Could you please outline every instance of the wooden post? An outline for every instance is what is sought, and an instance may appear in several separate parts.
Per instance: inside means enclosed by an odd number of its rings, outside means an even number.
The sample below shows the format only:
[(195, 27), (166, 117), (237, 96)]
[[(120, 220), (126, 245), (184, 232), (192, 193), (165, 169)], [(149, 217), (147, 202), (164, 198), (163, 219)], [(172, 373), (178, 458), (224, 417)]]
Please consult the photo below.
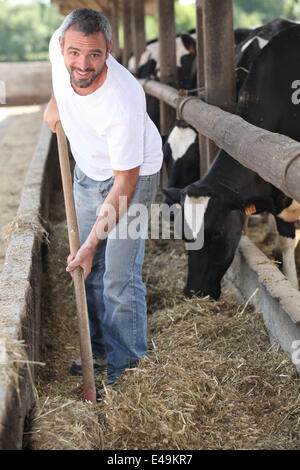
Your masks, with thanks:
[(133, 51), (135, 59), (135, 71), (136, 71), (141, 56), (146, 47), (145, 28), (145, 21), (144, 17), (145, 13), (144, 8), (144, 0), (131, 0), (132, 24), (132, 33)]
[[(176, 88), (178, 87), (176, 60), (176, 44), (175, 42), (176, 38), (175, 19), (174, 0), (158, 0), (158, 11), (159, 33), (159, 51), (160, 73), (160, 78), (161, 82), (172, 86)], [(176, 117), (176, 112), (162, 101), (160, 103), (160, 130), (162, 135), (167, 134), (174, 124)]]
[(202, 8), (203, 0), (197, 0), (196, 5), (196, 22), (197, 44), (197, 59), (196, 57), (197, 63), (197, 87), (204, 87), (205, 82), (204, 75), (204, 53), (203, 48), (204, 50), (203, 39), (203, 15)]
[(111, 5), (111, 18), (112, 34), (113, 42), (112, 53), (115, 58), (119, 58), (120, 54), (119, 35), (119, 17), (118, 0), (112, 0)]
[(131, 0), (123, 0), (122, 2), (123, 16), (123, 35), (124, 39), (123, 54), (122, 64), (127, 68), (129, 59), (132, 53), (132, 46), (131, 23)]
[[(233, 7), (232, 0), (203, 0), (203, 21), (204, 43), (204, 60), (205, 66), (204, 75), (206, 99), (207, 103), (218, 106), (227, 111), (234, 113), (236, 98), (234, 64), (234, 43), (233, 20)], [(208, 141), (207, 145), (208, 155), (208, 162), (210, 165), (216, 155), (218, 148), (212, 141)]]
[[(196, 0), (196, 17), (197, 51), (197, 87), (199, 88), (205, 86), (204, 69), (204, 55), (203, 32), (203, 0)], [(207, 148), (207, 138), (199, 133), (198, 135), (199, 139), (200, 168), (200, 178), (204, 175), (209, 167), (208, 153)]]

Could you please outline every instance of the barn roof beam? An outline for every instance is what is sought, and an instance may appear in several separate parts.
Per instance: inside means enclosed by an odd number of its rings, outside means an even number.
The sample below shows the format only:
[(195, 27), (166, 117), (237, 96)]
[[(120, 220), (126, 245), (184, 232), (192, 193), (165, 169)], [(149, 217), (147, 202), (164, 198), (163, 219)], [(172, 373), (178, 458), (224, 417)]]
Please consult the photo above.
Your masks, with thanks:
[[(60, 10), (62, 14), (67, 14), (71, 11), (76, 8), (85, 8), (83, 7), (97, 9), (101, 11), (105, 14), (104, 11), (109, 11), (113, 0), (51, 0), (51, 3), (58, 5)], [(157, 11), (157, 0), (138, 0), (144, 2), (145, 6), (145, 15), (154, 15)], [(116, 0), (118, 3), (118, 9), (119, 19), (122, 15), (122, 7), (121, 9), (122, 0)]]

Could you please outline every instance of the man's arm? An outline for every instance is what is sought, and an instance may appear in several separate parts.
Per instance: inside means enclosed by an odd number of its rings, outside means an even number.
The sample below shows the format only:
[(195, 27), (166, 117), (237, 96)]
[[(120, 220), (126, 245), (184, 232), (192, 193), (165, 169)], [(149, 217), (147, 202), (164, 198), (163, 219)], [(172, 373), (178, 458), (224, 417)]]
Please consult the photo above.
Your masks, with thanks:
[(53, 92), (50, 100), (46, 107), (43, 117), (45, 122), (49, 125), (50, 128), (55, 134), (56, 130), (56, 124), (60, 119), (60, 118), (56, 101), (55, 97)]
[(123, 216), (127, 209), (135, 191), (136, 185), (138, 180), (140, 167), (139, 167), (124, 171), (114, 171), (115, 179), (113, 186), (106, 198), (102, 206), (98, 217), (89, 235), (86, 240), (78, 251), (75, 257), (69, 256), (67, 261), (68, 265), (66, 270), (71, 273), (80, 265), (83, 269), (85, 280), (91, 271), (93, 258), (99, 244), (106, 238), (108, 234), (115, 226)]

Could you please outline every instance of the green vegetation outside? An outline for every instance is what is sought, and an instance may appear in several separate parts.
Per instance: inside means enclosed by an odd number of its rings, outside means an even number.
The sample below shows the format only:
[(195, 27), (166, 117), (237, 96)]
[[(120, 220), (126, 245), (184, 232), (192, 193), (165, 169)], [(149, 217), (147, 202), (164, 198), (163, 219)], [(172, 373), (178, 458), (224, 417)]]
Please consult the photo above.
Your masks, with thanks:
[[(57, 6), (49, 4), (49, 0), (32, 0), (27, 3), (19, 3), (8, 0), (0, 0), (0, 62), (7, 61), (19, 61), (48, 60), (48, 46), (52, 33), (61, 23), (64, 17), (59, 12)], [(259, 26), (275, 18), (280, 17), (295, 20), (300, 20), (300, 0), (234, 0), (234, 27), (253, 28)], [(195, 4), (189, 5), (180, 5), (177, 1), (175, 5), (176, 27), (177, 33), (187, 31), (195, 27)], [(148, 40), (158, 37), (157, 15), (146, 17), (146, 36)], [(122, 25), (120, 25), (120, 42), (122, 47)]]

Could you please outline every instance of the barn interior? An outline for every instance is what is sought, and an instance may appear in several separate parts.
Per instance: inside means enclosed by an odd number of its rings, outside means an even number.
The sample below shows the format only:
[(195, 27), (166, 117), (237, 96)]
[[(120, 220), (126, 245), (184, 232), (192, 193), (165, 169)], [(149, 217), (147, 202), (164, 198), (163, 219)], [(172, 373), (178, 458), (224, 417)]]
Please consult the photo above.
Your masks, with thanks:
[[(233, 264), (222, 284), (222, 294), (219, 300), (196, 297), (187, 300), (182, 291), (186, 280), (187, 256), (183, 240), (147, 239), (143, 276), (147, 286), (149, 355), (135, 369), (129, 370), (115, 390), (107, 390), (104, 401), (94, 405), (83, 400), (82, 379), (68, 375), (70, 360), (81, 354), (73, 284), (65, 272), (65, 261), (69, 250), (68, 235), (56, 140), (44, 122), (35, 149), (27, 148), (32, 157), (24, 181), (17, 214), (7, 228), (8, 243), (1, 273), (0, 356), (1, 360), (0, 449), (51, 450), (115, 450), (299, 449), (300, 431), (299, 408), (299, 366), (293, 359), (295, 341), (300, 339), (300, 295), (283, 276), (273, 255), (274, 237), (266, 242), (267, 220), (263, 220), (259, 230), (255, 225), (243, 236)], [(160, 82), (148, 79), (140, 80), (145, 92), (160, 100), (160, 133), (166, 136), (178, 116), (198, 130), (200, 165), (202, 177), (211, 165), (219, 148), (230, 149), (233, 156), (284, 191), (288, 191), (296, 200), (300, 200), (299, 180), (300, 162), (293, 157), (300, 149), (300, 144), (285, 136), (274, 136), (261, 129), (259, 147), (254, 129), (235, 114), (236, 102), (232, 0), (196, 0), (197, 92), (191, 95), (177, 90), (174, 0), (53, 0), (64, 16), (76, 8), (86, 7), (102, 11), (111, 21), (114, 36), (113, 53), (127, 67), (132, 54), (138, 63), (146, 44), (144, 16), (158, 14), (159, 25)], [(27, 126), (37, 137), (48, 90), (37, 90), (41, 82), (49, 84), (49, 64), (45, 64), (44, 79), (38, 78), (34, 87), (43, 105), (36, 104), (36, 127), (32, 128), (28, 119)], [(265, 138), (276, 161), (272, 172), (255, 157), (258, 147), (262, 152)], [(290, 166), (284, 168), (278, 161), (283, 147)], [(95, 377), (97, 388), (106, 380), (104, 373)], [(247, 143), (241, 153), (239, 130)], [(161, 187), (166, 183), (166, 173), (162, 172)], [(125, 34), (120, 38), (120, 23)], [(22, 104), (18, 96), (13, 104)], [(157, 201), (163, 200), (160, 191)]]

